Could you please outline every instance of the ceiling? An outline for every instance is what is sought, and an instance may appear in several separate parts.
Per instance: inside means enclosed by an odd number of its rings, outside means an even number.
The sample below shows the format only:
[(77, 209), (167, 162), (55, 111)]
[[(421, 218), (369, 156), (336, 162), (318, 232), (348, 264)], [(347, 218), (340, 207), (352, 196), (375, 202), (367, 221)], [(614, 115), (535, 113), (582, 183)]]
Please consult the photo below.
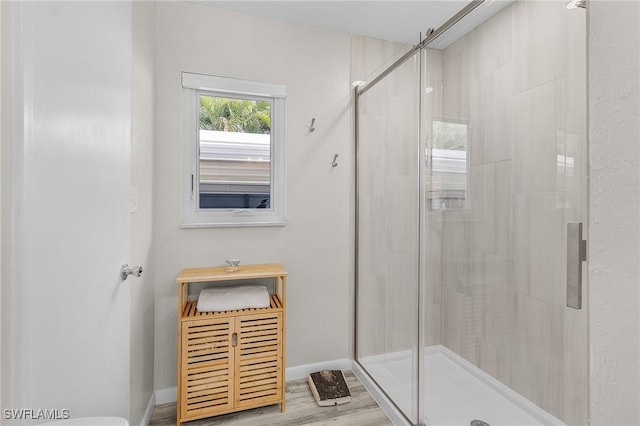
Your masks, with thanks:
[(469, 0), (454, 0), (372, 1), (361, 0), (357, 1), (343, 1), (331, 0), (327, 1), (307, 0), (286, 1), (256, 0), (227, 1), (209, 0), (194, 0), (195, 3), (281, 20), (362, 35), (381, 39), (413, 44), (419, 41), (419, 35), (430, 28), (437, 28), (467, 4)]

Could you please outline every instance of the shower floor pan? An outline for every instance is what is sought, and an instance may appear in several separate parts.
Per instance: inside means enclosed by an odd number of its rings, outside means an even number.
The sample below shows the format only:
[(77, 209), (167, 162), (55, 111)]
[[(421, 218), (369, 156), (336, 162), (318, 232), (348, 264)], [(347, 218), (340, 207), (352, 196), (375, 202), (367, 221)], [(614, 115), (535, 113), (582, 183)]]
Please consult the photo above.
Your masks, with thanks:
[[(431, 426), (469, 426), (473, 420), (479, 420), (493, 426), (516, 426), (565, 425), (559, 420), (453, 352), (443, 346), (438, 345), (425, 348), (425, 372), (426, 376), (425, 403), (426, 425)], [(411, 351), (393, 353), (361, 358), (360, 363), (379, 385), (394, 401), (403, 412), (410, 413), (412, 397), (411, 384), (414, 380), (411, 373)], [(380, 403), (383, 408), (390, 404)]]

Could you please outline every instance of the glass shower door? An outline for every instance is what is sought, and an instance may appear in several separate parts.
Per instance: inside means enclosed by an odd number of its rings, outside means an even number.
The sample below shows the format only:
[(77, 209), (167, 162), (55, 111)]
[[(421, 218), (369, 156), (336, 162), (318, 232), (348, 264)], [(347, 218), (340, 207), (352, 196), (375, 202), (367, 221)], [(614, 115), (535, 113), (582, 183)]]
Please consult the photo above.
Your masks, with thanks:
[(358, 108), (357, 221), (356, 298), (356, 359), (407, 419), (413, 423), (417, 422), (418, 307), (419, 185), (420, 65), (419, 52), (413, 57), (359, 96)]
[(423, 70), (425, 161), (423, 260), (423, 293), (425, 358), (424, 399), (425, 424), (468, 424), (477, 419), (493, 425), (587, 424), (588, 394), (587, 284), (583, 282), (582, 309), (567, 307), (567, 225), (586, 221), (587, 165), (586, 116), (586, 22), (584, 9), (568, 10), (562, 2), (524, 1), (514, 2), (454, 42), (426, 50)]

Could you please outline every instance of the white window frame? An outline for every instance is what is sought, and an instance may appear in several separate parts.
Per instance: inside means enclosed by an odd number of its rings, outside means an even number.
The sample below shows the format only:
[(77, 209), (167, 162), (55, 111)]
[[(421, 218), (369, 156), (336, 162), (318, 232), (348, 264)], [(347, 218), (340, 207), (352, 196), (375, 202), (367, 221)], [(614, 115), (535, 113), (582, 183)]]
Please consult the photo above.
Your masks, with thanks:
[[(282, 85), (183, 72), (182, 77), (182, 180), (181, 203), (181, 227), (186, 228), (213, 227), (263, 226), (285, 226), (285, 124), (286, 86)], [(199, 209), (199, 188), (198, 157), (200, 95), (208, 95), (216, 96), (227, 95), (234, 97), (243, 96), (268, 98), (272, 101), (271, 122), (271, 158), (270, 209)]]

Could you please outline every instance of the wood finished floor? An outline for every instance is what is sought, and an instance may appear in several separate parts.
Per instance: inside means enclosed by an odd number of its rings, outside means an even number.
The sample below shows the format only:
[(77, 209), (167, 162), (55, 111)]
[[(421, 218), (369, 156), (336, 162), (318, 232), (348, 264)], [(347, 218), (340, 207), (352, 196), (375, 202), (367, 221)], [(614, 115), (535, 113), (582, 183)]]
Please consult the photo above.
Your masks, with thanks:
[[(344, 372), (351, 391), (351, 402), (342, 405), (327, 407), (318, 406), (310, 391), (306, 379), (299, 380), (286, 383), (286, 413), (280, 413), (280, 405), (275, 405), (228, 414), (185, 423), (182, 425), (191, 426), (205, 426), (226, 425), (249, 426), (287, 426), (310, 425), (319, 426), (323, 425), (344, 426), (366, 425), (371, 426), (382, 426), (393, 425), (363, 386), (351, 372)], [(157, 405), (152, 414), (149, 426), (164, 426), (175, 425), (176, 419), (176, 403)]]

